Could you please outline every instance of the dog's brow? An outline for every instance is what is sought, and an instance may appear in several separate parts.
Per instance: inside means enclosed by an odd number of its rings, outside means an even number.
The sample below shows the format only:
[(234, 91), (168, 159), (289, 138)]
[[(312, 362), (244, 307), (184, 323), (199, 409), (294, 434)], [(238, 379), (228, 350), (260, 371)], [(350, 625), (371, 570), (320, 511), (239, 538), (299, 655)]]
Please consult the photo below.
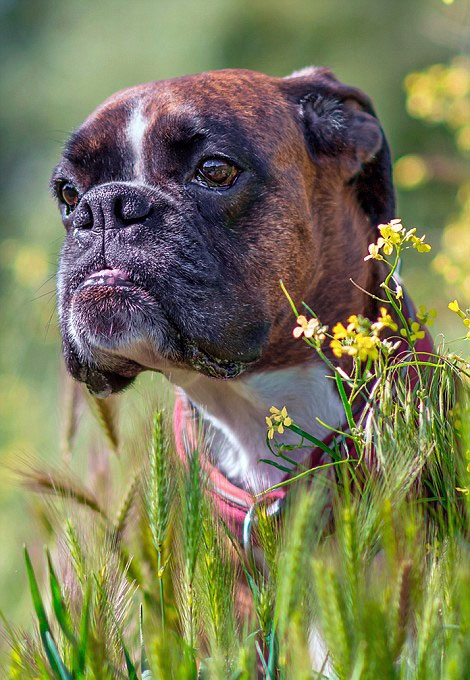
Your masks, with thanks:
[(81, 157), (85, 154), (90, 152), (90, 135), (84, 131), (79, 129), (72, 133), (66, 143), (64, 149), (63, 156), (72, 163)]
[(187, 115), (175, 114), (165, 114), (158, 117), (153, 126), (153, 132), (157, 135), (167, 144), (171, 146), (176, 145), (188, 145), (205, 138), (207, 135), (207, 131), (202, 122), (198, 118), (191, 117), (190, 119)]
[(181, 144), (188, 145), (197, 141), (203, 140), (207, 136), (204, 130), (196, 129), (191, 132), (188, 130), (181, 131), (177, 131), (172, 137), (172, 143), (180, 145)]

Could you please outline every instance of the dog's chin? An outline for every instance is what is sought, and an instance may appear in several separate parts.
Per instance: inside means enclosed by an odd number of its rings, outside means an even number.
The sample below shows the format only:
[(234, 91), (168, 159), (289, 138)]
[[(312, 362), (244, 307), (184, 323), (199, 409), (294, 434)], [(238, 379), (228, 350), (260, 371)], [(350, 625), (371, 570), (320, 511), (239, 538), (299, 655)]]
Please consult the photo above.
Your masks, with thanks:
[(193, 370), (208, 377), (225, 380), (235, 378), (245, 371), (257, 357), (244, 360), (219, 357), (213, 349), (209, 350), (177, 330), (168, 320), (156, 300), (145, 290), (130, 282), (123, 273), (116, 270), (104, 270), (93, 275), (80, 285), (72, 297), (69, 320), (69, 330), (79, 355), (87, 358), (88, 367), (82, 371), (82, 379), (96, 396), (107, 396), (126, 387), (139, 372), (152, 369), (170, 375), (173, 368)]

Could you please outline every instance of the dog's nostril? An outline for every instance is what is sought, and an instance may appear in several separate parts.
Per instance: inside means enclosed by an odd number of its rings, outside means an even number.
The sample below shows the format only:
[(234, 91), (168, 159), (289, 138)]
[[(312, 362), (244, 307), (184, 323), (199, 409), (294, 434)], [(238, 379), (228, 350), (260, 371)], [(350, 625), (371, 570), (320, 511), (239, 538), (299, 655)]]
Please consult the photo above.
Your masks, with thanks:
[(139, 221), (148, 216), (151, 210), (151, 204), (146, 197), (140, 194), (134, 193), (132, 194), (125, 194), (118, 197), (115, 202), (114, 207), (115, 216), (126, 223)]
[(93, 188), (85, 195), (73, 213), (73, 226), (77, 229), (108, 229), (124, 227), (130, 225), (137, 224), (146, 218), (152, 211), (152, 203), (145, 195), (134, 189), (118, 187), (112, 184)]

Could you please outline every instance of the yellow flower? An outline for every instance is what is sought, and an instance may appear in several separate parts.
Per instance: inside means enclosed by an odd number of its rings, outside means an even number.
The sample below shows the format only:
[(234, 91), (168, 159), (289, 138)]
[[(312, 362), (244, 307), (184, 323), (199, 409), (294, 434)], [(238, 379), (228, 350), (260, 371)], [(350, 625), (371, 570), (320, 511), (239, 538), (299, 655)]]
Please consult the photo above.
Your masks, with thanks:
[(273, 417), (276, 422), (282, 422), (287, 427), (291, 425), (293, 421), (288, 414), (287, 410), (285, 406), (280, 410), (276, 407), (272, 406), (270, 409), (270, 413), (272, 413)]
[(274, 435), (274, 426), (271, 419), (272, 418), (266, 417), (266, 424), (268, 428), (268, 430), (267, 435), (269, 439), (272, 439)]
[(355, 315), (350, 315), (347, 320), (348, 322), (347, 331), (350, 332), (353, 330), (358, 330), (359, 324), (359, 320), (358, 315), (353, 314)]
[(456, 487), (456, 490), (460, 492), (465, 495), (470, 495), (470, 488), (462, 488)]
[(352, 346), (352, 356), (356, 355), (362, 362), (368, 359), (375, 360), (378, 358), (378, 354), (377, 345), (380, 340), (376, 337), (366, 336), (361, 333), (357, 333), (356, 342), (355, 346)]
[(449, 303), (448, 306), (449, 309), (454, 312), (457, 313), (460, 318), (465, 319), (466, 317), (465, 313), (460, 309), (457, 299), (453, 300), (455, 301)]
[(380, 315), (377, 320), (377, 321), (373, 323), (371, 327), (374, 332), (378, 333), (384, 328), (389, 328), (395, 332), (398, 328), (397, 324), (393, 320), (391, 316), (387, 311), (385, 307), (380, 307)]
[(268, 428), (267, 437), (272, 440), (276, 431), (280, 434), (284, 434), (284, 427), (288, 427), (293, 424), (293, 422), (289, 415), (285, 406), (281, 410), (274, 406), (273, 405), (270, 409), (271, 416), (266, 416), (266, 424)]
[(381, 248), (386, 255), (391, 255), (395, 247), (399, 245), (405, 241), (408, 235), (405, 231), (400, 219), (394, 219), (385, 224), (379, 224), (378, 227), (380, 235), (376, 243), (372, 243), (368, 247), (369, 254), (363, 260), (375, 259), (382, 260), (384, 259), (380, 252)]
[[(460, 309), (457, 299), (449, 303), (448, 306), (449, 309), (457, 314), (462, 320), (466, 328), (470, 328), (470, 311), (468, 308), (465, 312)], [(470, 340), (470, 331), (468, 331), (465, 337)]]
[(383, 241), (383, 250), (386, 255), (392, 254), (394, 247), (402, 241), (404, 229), (400, 219), (395, 219), (388, 222), (390, 223), (377, 225)]
[[(410, 338), (413, 342), (417, 340), (422, 339), (425, 337), (425, 331), (421, 330), (421, 327), (419, 323), (415, 321), (411, 321), (410, 326), (411, 331)], [(404, 333), (402, 332), (405, 329), (401, 329), (402, 335), (406, 335), (406, 332)]]
[(378, 357), (378, 346), (381, 340), (376, 336), (368, 336), (361, 333), (352, 332), (341, 342), (336, 338), (331, 341), (330, 346), (334, 355), (339, 358), (344, 355), (355, 357), (362, 361), (369, 359), (376, 360)]
[(380, 309), (381, 315), (376, 323), (371, 323), (369, 319), (360, 315), (350, 315), (348, 319), (348, 324), (346, 328), (342, 323), (338, 323), (332, 328), (333, 336), (330, 346), (334, 355), (339, 358), (344, 355), (352, 356), (362, 361), (369, 359), (374, 360), (378, 359), (378, 348), (381, 342), (378, 336), (381, 329), (385, 327), (389, 327), (396, 331), (397, 327), (384, 307)]
[(432, 326), (434, 322), (436, 315), (436, 309), (427, 309), (424, 305), (420, 305), (418, 311), (416, 315), (420, 322), (424, 325)]
[(311, 338), (314, 337), (321, 342), (325, 339), (325, 334), (326, 327), (321, 326), (319, 320), (315, 318), (308, 319), (303, 315), (298, 315), (297, 320), (298, 326), (293, 329), (293, 336), (296, 338), (300, 338), (303, 334), (305, 338)]
[[(309, 337), (313, 334), (313, 330), (310, 334), (310, 332), (309, 323), (304, 315), (299, 315), (297, 318), (297, 322), (298, 326), (293, 329), (293, 336), (297, 338), (301, 337), (304, 333), (306, 338)], [(311, 321), (315, 321), (312, 318)], [(307, 333), (311, 335), (307, 336)]]
[(431, 251), (431, 247), (428, 243), (424, 243), (425, 235), (419, 238), (413, 235), (412, 234), (411, 239), (413, 246), (419, 253), (423, 253)]
[(376, 244), (374, 243), (370, 244), (368, 247), (369, 256), (364, 257), (364, 261), (371, 259), (384, 260), (383, 256), (379, 252), (384, 243), (384, 239), (379, 238)]
[(403, 290), (401, 285), (399, 284), (396, 285), (395, 295), (397, 300), (402, 299), (403, 299)]
[[(412, 342), (421, 339), (425, 338), (425, 331), (421, 330), (421, 327), (419, 323), (414, 321), (410, 320), (410, 331), (411, 329), (410, 338)], [(405, 328), (401, 328), (400, 333), (403, 337), (407, 337), (407, 332)]]
[(333, 328), (332, 330), (334, 338), (337, 340), (345, 338), (349, 335), (347, 330), (342, 323), (338, 322)]
[(386, 224), (381, 224), (377, 226), (383, 238), (392, 242), (390, 243), (396, 244), (400, 242), (404, 229), (400, 219), (395, 219)]
[(335, 339), (331, 341), (330, 346), (333, 352), (334, 356), (338, 357), (339, 359), (343, 354), (343, 346), (339, 340)]

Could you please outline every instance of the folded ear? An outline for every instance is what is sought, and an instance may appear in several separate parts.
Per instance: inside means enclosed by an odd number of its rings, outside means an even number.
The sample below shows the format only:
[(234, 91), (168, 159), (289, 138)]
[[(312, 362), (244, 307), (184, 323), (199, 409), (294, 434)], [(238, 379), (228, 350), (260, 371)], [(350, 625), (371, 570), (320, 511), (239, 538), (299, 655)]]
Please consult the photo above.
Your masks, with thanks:
[(361, 90), (340, 83), (328, 69), (319, 67), (310, 67), (294, 73), (282, 81), (282, 89), (296, 105), (304, 131), (307, 146), (313, 158), (320, 163), (323, 158), (336, 158), (343, 178), (354, 186), (360, 204), (374, 226), (388, 221), (395, 216), (395, 201), (392, 177), (391, 156), (387, 142), (370, 100)]

